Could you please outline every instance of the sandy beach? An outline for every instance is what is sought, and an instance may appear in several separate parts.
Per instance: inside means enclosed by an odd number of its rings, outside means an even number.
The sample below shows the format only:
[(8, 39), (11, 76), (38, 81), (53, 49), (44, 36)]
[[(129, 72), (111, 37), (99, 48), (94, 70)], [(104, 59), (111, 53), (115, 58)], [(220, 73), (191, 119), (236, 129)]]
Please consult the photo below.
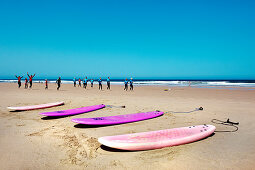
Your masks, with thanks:
[[(124, 91), (122, 86), (117, 85), (111, 86), (111, 90), (107, 90), (104, 84), (103, 91), (99, 91), (96, 83), (93, 88), (84, 89), (79, 87), (74, 88), (72, 84), (63, 84), (58, 92), (55, 84), (49, 84), (49, 90), (44, 90), (44, 84), (34, 83), (32, 89), (24, 89), (23, 83), (19, 90), (16, 83), (0, 83), (0, 154), (0, 168), (5, 170), (12, 169), (105, 169), (190, 169), (254, 169), (255, 163), (255, 117), (254, 113), (255, 91), (247, 88), (220, 89), (214, 88), (174, 87), (152, 86), (135, 86), (133, 91)], [(189, 144), (153, 150), (132, 152), (116, 150), (102, 146), (98, 143), (97, 138), (104, 136), (150, 131), (203, 124), (211, 124), (216, 126), (216, 131), (227, 130), (233, 130), (235, 128), (211, 123), (212, 118), (227, 121), (228, 117), (233, 122), (240, 122), (238, 132), (224, 133), (216, 132), (208, 138)], [(148, 120), (120, 125), (99, 127), (79, 126), (72, 122), (70, 118), (81, 118), (107, 116), (143, 112), (157, 110), (169, 112), (160, 117)], [(125, 104), (126, 108), (108, 108), (73, 116), (55, 119), (48, 119), (38, 113), (76, 108), (99, 104), (121, 106)], [(45, 103), (57, 102), (64, 101), (66, 105), (45, 109), (20, 112), (9, 112), (6, 107), (13, 106), (33, 105)], [(187, 113), (201, 106), (205, 110)]]

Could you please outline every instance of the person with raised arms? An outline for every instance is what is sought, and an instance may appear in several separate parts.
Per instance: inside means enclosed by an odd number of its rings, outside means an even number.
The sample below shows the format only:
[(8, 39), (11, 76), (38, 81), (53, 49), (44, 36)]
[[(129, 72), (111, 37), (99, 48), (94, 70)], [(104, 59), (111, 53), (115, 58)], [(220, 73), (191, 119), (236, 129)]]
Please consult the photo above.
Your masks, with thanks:
[(15, 76), (18, 80), (18, 88), (22, 87), (21, 86), (21, 78), (23, 78), (23, 76), (16, 76), (15, 74)]
[(102, 91), (102, 81), (101, 76), (98, 80), (99, 86), (99, 91), (101, 89)]
[(126, 78), (124, 84), (125, 85), (124, 90), (126, 90), (127, 92), (128, 88), (128, 80)]
[(32, 88), (32, 80), (35, 75), (35, 73), (33, 76), (28, 74), (28, 73), (27, 71), (28, 78), (29, 76), (29, 81), (30, 85), (29, 88)]

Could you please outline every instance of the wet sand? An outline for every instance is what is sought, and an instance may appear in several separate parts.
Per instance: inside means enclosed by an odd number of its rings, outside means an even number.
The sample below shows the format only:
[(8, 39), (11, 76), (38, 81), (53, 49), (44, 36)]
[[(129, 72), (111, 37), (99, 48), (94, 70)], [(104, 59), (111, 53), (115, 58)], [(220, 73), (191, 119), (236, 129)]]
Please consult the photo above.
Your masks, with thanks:
[[(92, 90), (89, 85), (88, 90), (78, 87), (74, 88), (71, 84), (63, 84), (58, 92), (55, 84), (49, 84), (49, 89), (44, 91), (44, 84), (34, 83), (32, 89), (24, 89), (22, 83), (22, 88), (18, 89), (16, 83), (0, 83), (0, 154), (0, 169), (124, 169), (246, 169), (253, 169), (255, 164), (255, 113), (254, 109), (255, 99), (255, 91), (247, 88), (236, 88), (230, 89), (179, 87), (173, 87), (168, 91), (163, 91), (170, 87), (154, 86), (135, 86), (133, 91), (123, 91), (123, 86), (114, 85), (110, 91), (103, 85), (103, 91), (98, 91), (98, 85), (95, 84)], [(153, 150), (132, 152), (116, 150), (102, 146), (97, 142), (97, 138), (103, 136), (149, 131), (203, 124), (210, 124), (215, 125), (218, 131), (227, 130), (234, 130), (234, 128), (215, 124), (210, 121), (213, 119), (226, 120), (228, 119), (240, 123), (238, 132), (224, 133), (217, 132), (208, 138), (189, 144)], [(151, 111), (156, 110), (170, 112), (160, 117), (148, 120), (120, 125), (99, 127), (77, 125), (69, 120), (73, 118), (97, 117)], [(55, 119), (50, 119), (38, 114), (44, 112), (76, 108), (98, 104), (114, 105), (118, 106), (125, 105), (127, 108), (106, 108), (92, 112), (73, 116)], [(9, 112), (5, 107), (10, 106), (16, 106), (31, 105), (54, 102), (65, 101), (65, 105), (57, 107), (39, 110), (20, 112)], [(189, 112), (201, 106), (205, 109), (202, 111)]]

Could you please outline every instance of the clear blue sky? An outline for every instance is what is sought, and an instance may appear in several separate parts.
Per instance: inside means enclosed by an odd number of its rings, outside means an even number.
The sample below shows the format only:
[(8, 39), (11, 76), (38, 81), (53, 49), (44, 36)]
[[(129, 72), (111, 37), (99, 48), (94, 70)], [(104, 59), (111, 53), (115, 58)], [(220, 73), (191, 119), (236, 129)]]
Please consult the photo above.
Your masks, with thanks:
[(15, 74), (36, 73), (38, 77), (53, 77), (60, 76), (64, 77), (95, 76), (111, 76), (112, 78), (125, 77), (187, 78), (212, 78), (255, 79), (255, 1), (220, 0), (216, 1), (209, 0), (193, 1), (189, 0), (185, 1), (170, 0), (162, 1), (138, 0), (94, 1), (90, 0), (72, 1), (34, 1), (16, 1), (10, 0), (6, 1), (0, 0), (0, 77), (9, 77)]

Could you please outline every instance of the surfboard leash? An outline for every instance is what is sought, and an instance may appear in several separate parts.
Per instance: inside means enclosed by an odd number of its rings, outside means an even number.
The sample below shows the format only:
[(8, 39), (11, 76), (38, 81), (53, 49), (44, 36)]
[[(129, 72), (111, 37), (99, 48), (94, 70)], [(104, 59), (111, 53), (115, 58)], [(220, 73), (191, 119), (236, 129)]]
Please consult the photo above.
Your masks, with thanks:
[(212, 119), (211, 122), (217, 124), (221, 124), (222, 125), (235, 127), (235, 129), (231, 131), (232, 130), (228, 130), (216, 131), (214, 132), (235, 132), (239, 130), (237, 129), (239, 129), (237, 125), (239, 125), (239, 122), (231, 122), (228, 118), (227, 121), (223, 121), (216, 119)]
[(203, 109), (203, 107), (198, 107), (200, 108), (196, 108), (193, 110), (185, 112), (179, 112), (169, 111), (163, 113), (191, 113), (197, 111), (202, 111)]
[(125, 108), (125, 106), (119, 106), (109, 105), (105, 105), (105, 107), (114, 108)]

